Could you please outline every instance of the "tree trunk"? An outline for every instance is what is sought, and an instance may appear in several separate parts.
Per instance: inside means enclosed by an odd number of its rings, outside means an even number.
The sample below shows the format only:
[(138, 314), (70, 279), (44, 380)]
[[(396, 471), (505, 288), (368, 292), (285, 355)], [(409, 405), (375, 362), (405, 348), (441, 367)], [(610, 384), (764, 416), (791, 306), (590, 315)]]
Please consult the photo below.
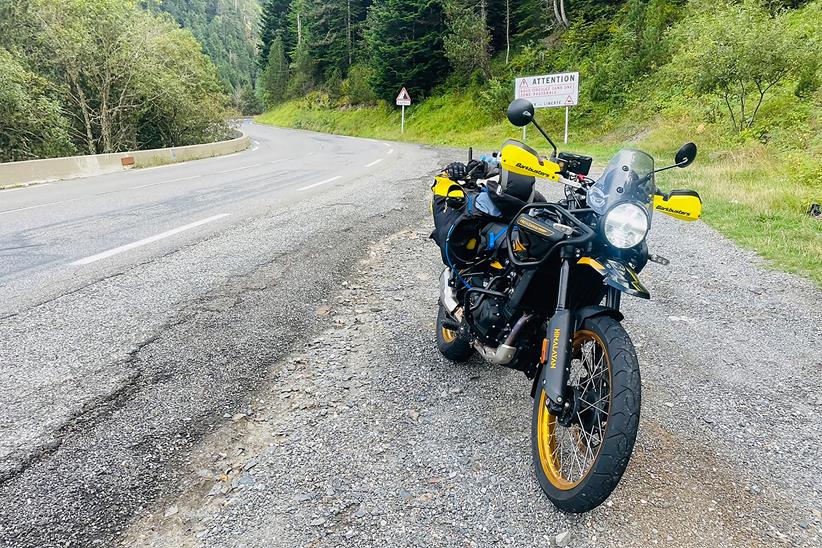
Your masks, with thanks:
[(506, 55), (505, 60), (506, 66), (509, 62), (510, 52), (510, 0), (506, 0)]
[(347, 0), (347, 36), (348, 58), (348, 66), (350, 67), (352, 63), (352, 31), (351, 24), (352, 26), (351, 9), (351, 0)]
[(562, 20), (562, 22), (566, 28), (571, 26), (566, 16), (564, 4), (564, 0), (559, 0), (560, 8), (560, 12)]
[(81, 111), (84, 123), (86, 144), (89, 154), (93, 155), (97, 153), (93, 133), (93, 129), (87, 101), (83, 90), (79, 82), (79, 79), (77, 75), (74, 71), (69, 71), (69, 78), (77, 93), (77, 101)]
[(562, 19), (559, 11), (558, 0), (553, 0), (553, 9), (555, 18), (558, 24), (562, 25)]
[(734, 113), (734, 112), (729, 99), (729, 90), (724, 90), (723, 97), (732, 120), (732, 123), (735, 131), (739, 132), (741, 128), (737, 127), (736, 119)]
[(105, 69), (103, 76), (103, 81), (101, 87), (100, 121), (102, 153), (108, 153), (112, 152), (112, 126), (111, 113), (109, 109), (110, 79), (108, 69)]

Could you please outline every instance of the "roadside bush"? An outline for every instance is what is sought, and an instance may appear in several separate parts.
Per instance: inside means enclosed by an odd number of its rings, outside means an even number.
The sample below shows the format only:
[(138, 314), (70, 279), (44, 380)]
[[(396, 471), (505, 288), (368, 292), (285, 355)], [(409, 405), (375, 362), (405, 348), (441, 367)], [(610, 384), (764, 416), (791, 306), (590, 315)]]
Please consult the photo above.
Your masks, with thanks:
[(513, 78), (493, 78), (483, 85), (479, 94), (481, 108), (494, 120), (501, 119), (506, 111), (508, 105), (513, 98)]
[(342, 95), (346, 98), (348, 103), (353, 105), (368, 104), (372, 104), (376, 102), (377, 98), (376, 94), (371, 87), (369, 82), (372, 77), (371, 70), (367, 65), (358, 63), (351, 66), (349, 70), (347, 79), (342, 82), (341, 89)]

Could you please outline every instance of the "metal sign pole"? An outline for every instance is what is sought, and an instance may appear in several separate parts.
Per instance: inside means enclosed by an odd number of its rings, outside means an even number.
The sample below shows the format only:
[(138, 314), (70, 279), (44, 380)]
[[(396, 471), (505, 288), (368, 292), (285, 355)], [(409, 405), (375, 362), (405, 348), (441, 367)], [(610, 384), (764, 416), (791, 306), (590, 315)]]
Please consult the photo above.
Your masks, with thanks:
[(568, 142), (568, 136), (569, 114), (569, 107), (566, 106), (565, 119), (565, 124), (564, 143), (567, 144)]
[(402, 105), (401, 110), (402, 108), (401, 123), (401, 134), (404, 134), (404, 120), (405, 118), (404, 113), (405, 109), (405, 105)]
[(522, 141), (525, 142), (526, 140), (526, 126), (523, 126), (522, 131)]

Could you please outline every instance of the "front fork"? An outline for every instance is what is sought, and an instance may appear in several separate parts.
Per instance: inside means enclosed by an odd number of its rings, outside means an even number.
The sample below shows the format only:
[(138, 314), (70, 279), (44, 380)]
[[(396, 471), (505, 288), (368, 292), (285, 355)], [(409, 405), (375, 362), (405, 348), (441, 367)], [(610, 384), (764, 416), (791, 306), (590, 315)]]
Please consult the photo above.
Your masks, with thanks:
[[(539, 379), (547, 396), (546, 403), (551, 414), (558, 416), (560, 423), (568, 422), (573, 413), (575, 403), (567, 389), (571, 366), (572, 349), (576, 312), (567, 306), (567, 298), (571, 260), (574, 255), (571, 249), (564, 250), (561, 255), (561, 262), (558, 293), (556, 310), (548, 325), (542, 348), (541, 361), (543, 372)], [(617, 288), (609, 287), (606, 297), (606, 306), (616, 311), (620, 309), (621, 293)]]

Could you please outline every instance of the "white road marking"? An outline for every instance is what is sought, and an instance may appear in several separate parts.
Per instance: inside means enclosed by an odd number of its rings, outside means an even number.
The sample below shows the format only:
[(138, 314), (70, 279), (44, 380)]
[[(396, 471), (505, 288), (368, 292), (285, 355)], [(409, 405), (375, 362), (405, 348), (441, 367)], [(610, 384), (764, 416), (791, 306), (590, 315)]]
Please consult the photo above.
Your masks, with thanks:
[(234, 172), (252, 168), (260, 166), (264, 164), (253, 164), (251, 165), (220, 171), (215, 172), (214, 174), (222, 174)]
[(30, 183), (18, 187), (12, 188), (8, 188), (6, 189), (0, 188), (0, 192), (11, 192), (29, 189), (34, 188), (38, 188), (48, 186), (54, 183)]
[(370, 163), (365, 166), (364, 167), (368, 168), (374, 166), (383, 161), (383, 159), (381, 158)]
[(392, 148), (388, 150), (387, 154), (389, 154), (389, 155), (393, 153), (394, 151), (394, 149)]
[(183, 181), (196, 179), (202, 177), (202, 175), (196, 175), (192, 176), (174, 179), (157, 182), (148, 184), (131, 187), (128, 189), (137, 189), (149, 187), (164, 184)]
[(387, 147), (389, 148), (392, 146), (388, 143), (383, 142), (382, 144)]
[(3, 211), (0, 211), (0, 215), (10, 213), (23, 211), (54, 205), (63, 203), (67, 201), (75, 201), (73, 200), (67, 200), (65, 201), (58, 201), (41, 204)]
[(229, 214), (223, 213), (170, 230), (144, 239), (99, 253), (73, 262), (72, 265), (86, 265), (142, 246), (143, 246), (197, 227), (228, 216)]
[(315, 187), (335, 181), (341, 178), (341, 176), (336, 176), (331, 178), (297, 189), (299, 191), (304, 191)]

